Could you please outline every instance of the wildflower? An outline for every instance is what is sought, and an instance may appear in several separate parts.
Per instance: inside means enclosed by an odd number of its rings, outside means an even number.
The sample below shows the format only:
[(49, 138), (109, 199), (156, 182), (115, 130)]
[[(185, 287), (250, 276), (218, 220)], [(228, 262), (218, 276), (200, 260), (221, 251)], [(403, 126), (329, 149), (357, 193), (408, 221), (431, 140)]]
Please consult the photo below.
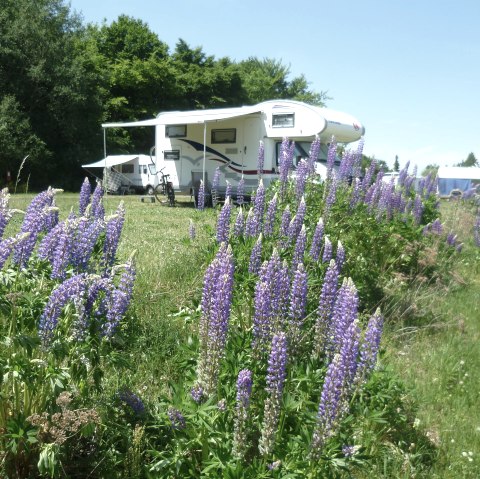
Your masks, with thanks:
[(9, 209), (8, 206), (10, 195), (8, 192), (8, 188), (0, 189), (0, 239), (2, 238), (5, 228), (9, 221), (12, 216), (12, 210)]
[(181, 412), (177, 409), (172, 407), (169, 407), (167, 413), (169, 419), (171, 424), (172, 429), (176, 430), (180, 430), (185, 429), (186, 425), (185, 419)]
[(263, 229), (264, 234), (266, 237), (272, 235), (274, 227), (277, 208), (278, 200), (278, 195), (276, 192), (275, 194), (268, 204)]
[(212, 182), (212, 190), (217, 190), (219, 185), (220, 175), (220, 167), (216, 167)]
[(316, 226), (311, 245), (309, 255), (314, 261), (318, 261), (320, 253), (323, 236), (324, 230), (324, 226), (323, 219), (319, 218)]
[(317, 318), (315, 326), (315, 354), (318, 355), (324, 352), (329, 340), (329, 334), (332, 328), (331, 319), (332, 314), (338, 287), (339, 272), (335, 261), (332, 258), (326, 272), (324, 280), (317, 310)]
[(140, 397), (128, 389), (124, 389), (118, 392), (118, 396), (120, 400), (131, 408), (135, 415), (140, 416), (145, 413), (145, 406), (143, 402)]
[(279, 333), (273, 336), (268, 363), (266, 382), (266, 391), (268, 395), (265, 404), (261, 435), (259, 442), (259, 451), (264, 456), (268, 455), (273, 451), (280, 413), (284, 382), (286, 377), (287, 351), (287, 341), (285, 333)]
[(91, 189), (90, 183), (87, 177), (86, 177), (83, 182), (81, 187), (79, 199), (79, 213), (80, 215), (84, 215), (87, 207), (90, 203)]
[(260, 268), (261, 261), (262, 241), (262, 234), (261, 232), (252, 250), (250, 257), (249, 266), (248, 271), (253, 274), (257, 274)]
[(71, 260), (73, 248), (73, 232), (76, 226), (67, 220), (63, 224), (63, 228), (60, 229), (57, 245), (54, 252), (52, 264), (52, 278), (64, 280), (66, 274), (66, 270)]
[(383, 326), (383, 315), (382, 317), (379, 307), (369, 320), (365, 334), (365, 336), (360, 349), (360, 357), (358, 369), (358, 375), (361, 380), (364, 380), (367, 374), (368, 374), (374, 369), (376, 362), (379, 349)]
[(257, 165), (257, 169), (258, 175), (262, 176), (263, 175), (264, 167), (264, 158), (265, 154), (264, 143), (260, 140), (258, 155)]
[(245, 224), (245, 229), (244, 233), (246, 237), (253, 237), (257, 236), (260, 231), (260, 226), (259, 219), (255, 212), (254, 208), (250, 208)]
[(480, 247), (480, 214), (477, 214), (477, 215), (474, 227), (474, 238), (476, 246)]
[(74, 276), (68, 279), (53, 290), (40, 318), (39, 325), (39, 335), (43, 343), (47, 344), (50, 340), (57, 325), (62, 310), (69, 301), (73, 301), (74, 298), (83, 298), (86, 293), (87, 283), (86, 285), (87, 278), (86, 274), (82, 273)]
[(309, 152), (307, 166), (308, 164), (308, 170), (309, 174), (311, 174), (315, 173), (315, 164), (319, 157), (321, 143), (320, 139), (317, 135), (312, 143)]
[(189, 236), (192, 241), (194, 240), (196, 236), (196, 232), (195, 225), (192, 219), (190, 219), (189, 222)]
[(20, 233), (14, 237), (10, 237), (3, 240), (0, 239), (0, 269), (1, 269), (14, 249), (14, 246), (19, 242), (23, 241), (27, 237), (29, 233)]
[(230, 198), (231, 197), (227, 196), (224, 204), (221, 210), (218, 218), (217, 225), (216, 239), (218, 243), (227, 242), (229, 237), (230, 227), (230, 223), (231, 207)]
[(114, 264), (116, 254), (125, 218), (125, 209), (122, 201), (118, 207), (114, 216), (107, 221), (105, 228), (105, 241), (103, 251), (103, 260), (106, 270)]
[(225, 199), (230, 198), (232, 194), (232, 188), (231, 183), (227, 180), (226, 179), (226, 184)]
[(309, 167), (306, 161), (302, 159), (297, 166), (296, 175), (296, 185), (295, 183), (296, 196), (298, 200), (304, 195), (306, 183), (309, 171)]
[(208, 268), (205, 277), (201, 304), (202, 314), (200, 322), (200, 355), (198, 365), (198, 385), (203, 388), (207, 397), (213, 393), (217, 385), (220, 363), (223, 357), (228, 328), (232, 296), (234, 267), (233, 262), (233, 255), (230, 247), (223, 242), (216, 256)]
[(288, 234), (289, 225), (291, 221), (291, 214), (290, 209), (288, 204), (287, 204), (282, 214), (281, 224), (280, 229), (280, 235), (284, 237), (286, 237)]
[(333, 171), (336, 158), (337, 148), (337, 144), (335, 138), (332, 136), (327, 155), (327, 179), (331, 179)]
[(331, 250), (333, 249), (332, 244), (328, 236), (324, 236), (324, 244), (322, 260), (323, 263), (329, 262), (332, 258), (333, 251)]
[(292, 271), (295, 271), (298, 265), (303, 262), (304, 255), (306, 247), (306, 232), (305, 225), (302, 225), (300, 232), (297, 237), (297, 241), (296, 242), (292, 260)]
[(414, 201), (413, 210), (412, 212), (414, 219), (415, 224), (419, 225), (421, 223), (424, 207), (421, 197), (417, 194)]
[(240, 206), (242, 206), (244, 202), (244, 196), (245, 186), (243, 174), (242, 174), (241, 178), (238, 183), (237, 188), (237, 192), (236, 196), (237, 202)]
[(338, 241), (337, 247), (336, 260), (337, 267), (339, 271), (340, 272), (342, 271), (343, 265), (345, 261), (345, 250), (341, 242), (342, 241)]
[(244, 229), (244, 228), (243, 207), (241, 205), (238, 211), (234, 225), (234, 236), (239, 237), (243, 235)]
[(288, 239), (292, 242), (296, 239), (302, 227), (304, 220), (306, 212), (306, 204), (303, 195), (298, 206), (296, 214), (289, 224), (288, 233)]
[(75, 240), (73, 246), (72, 257), (72, 261), (79, 271), (86, 271), (88, 267), (88, 264), (96, 243), (100, 235), (105, 230), (105, 224), (103, 220), (93, 217), (83, 217), (78, 220)]
[(366, 193), (371, 185), (374, 174), (376, 167), (376, 162), (372, 161), (369, 166), (362, 181), (361, 186), (362, 189), (364, 193)]
[(332, 206), (335, 202), (336, 198), (337, 184), (337, 180), (334, 175), (333, 173), (331, 178), (327, 184), (326, 191), (328, 191), (328, 193), (326, 197), (324, 215), (327, 216)]
[(262, 179), (260, 179), (259, 185), (257, 189), (256, 194), (254, 198), (254, 203), (253, 205), (254, 209), (254, 213), (256, 217), (259, 230), (263, 224), (263, 220), (265, 205), (265, 190)]
[(289, 344), (291, 351), (295, 351), (298, 347), (300, 343), (301, 330), (305, 319), (307, 299), (307, 274), (302, 263), (300, 263), (295, 271), (292, 283), (290, 298), (288, 332)]
[(200, 180), (200, 184), (198, 192), (197, 203), (197, 209), (201, 211), (203, 211), (205, 207), (205, 187), (203, 181), (204, 180)]
[(243, 458), (247, 449), (247, 432), (246, 428), (248, 419), (248, 413), (252, 388), (252, 373), (249, 369), (244, 369), (239, 372), (237, 380), (237, 388), (236, 405), (233, 442), (233, 455), (238, 458)]
[(217, 409), (222, 412), (225, 412), (227, 408), (227, 403), (225, 398), (224, 398), (217, 402)]
[(195, 385), (191, 390), (191, 396), (194, 402), (198, 403), (197, 404), (201, 403), (204, 397), (204, 391), (202, 387), (198, 385)]
[(103, 204), (104, 189), (100, 183), (98, 183), (92, 195), (90, 210), (91, 215), (95, 218), (103, 219), (105, 215), (105, 210)]

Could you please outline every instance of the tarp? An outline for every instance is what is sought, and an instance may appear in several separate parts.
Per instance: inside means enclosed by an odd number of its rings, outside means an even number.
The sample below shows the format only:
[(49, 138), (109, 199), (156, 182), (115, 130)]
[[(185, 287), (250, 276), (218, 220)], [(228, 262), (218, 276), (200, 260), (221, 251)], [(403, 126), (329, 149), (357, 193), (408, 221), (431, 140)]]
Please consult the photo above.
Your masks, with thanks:
[(160, 113), (156, 118), (148, 120), (134, 122), (114, 123), (107, 123), (101, 124), (103, 128), (137, 127), (146, 126), (153, 126), (163, 124), (169, 125), (192, 124), (200, 124), (208, 122), (212, 122), (235, 118), (261, 112), (257, 106), (253, 107), (230, 108), (222, 109), (201, 110), (187, 111), (177, 111)]
[(89, 164), (82, 165), (83, 168), (101, 168), (110, 167), (122, 164), (139, 158), (139, 155), (110, 155), (105, 158), (99, 161)]
[(438, 183), (438, 191), (441, 196), (449, 196), (452, 190), (457, 189), (464, 192), (468, 190), (472, 187), (472, 180), (468, 179), (444, 178), (439, 178)]

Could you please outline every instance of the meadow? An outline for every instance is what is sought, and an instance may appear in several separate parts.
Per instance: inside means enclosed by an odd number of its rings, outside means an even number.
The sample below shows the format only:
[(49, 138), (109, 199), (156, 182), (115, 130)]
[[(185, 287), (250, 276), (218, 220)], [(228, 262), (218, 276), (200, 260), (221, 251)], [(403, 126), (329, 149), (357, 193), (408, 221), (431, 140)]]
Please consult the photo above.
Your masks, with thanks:
[[(97, 317), (106, 314), (101, 305), (119, 292), (134, 251), (135, 286), (128, 306), (110, 338), (105, 332), (106, 320), (92, 321), (85, 341), (71, 332), (81, 313), (67, 303), (51, 339), (36, 332), (51, 291), (74, 272), (66, 269), (64, 276), (52, 282), (53, 266), (34, 257), (23, 276), (11, 267), (2, 271), (2, 292), (11, 291), (2, 301), (2, 343), (6, 347), (0, 363), (3, 374), (2, 466), (8, 477), (173, 477), (476, 477), (480, 476), (478, 405), (480, 358), (478, 353), (479, 251), (473, 233), (477, 212), (472, 202), (436, 203), (434, 196), (425, 196), (421, 216), (417, 221), (412, 207), (390, 207), (380, 193), (374, 209), (354, 196), (361, 194), (346, 179), (319, 185), (308, 180), (299, 194), (298, 178), (255, 193), (254, 210), (263, 217), (260, 229), (246, 214), (242, 232), (237, 231), (239, 207), (228, 205), (198, 211), (188, 199), (180, 197), (174, 209), (158, 203), (142, 203), (136, 196), (103, 196), (105, 225), (125, 215), (114, 265), (106, 266), (105, 248), (91, 251), (96, 277), (112, 278), (112, 286), (97, 298)], [(259, 320), (260, 292), (272, 288), (261, 265), (265, 261), (282, 277), (281, 263), (291, 265), (289, 291), (308, 276), (308, 294), (291, 297), (285, 305), (286, 326), (266, 326)], [(334, 265), (356, 285), (338, 281), (337, 298), (343, 290), (345, 304), (329, 315), (352, 318), (341, 345), (326, 334), (324, 346), (318, 343), (318, 303)], [(61, 223), (79, 209), (79, 194), (59, 193), (54, 196)], [(230, 324), (226, 338), (205, 321), (219, 313), (214, 301), (221, 301), (221, 311), (229, 310)], [(385, 330), (378, 351), (367, 339), (379, 305)], [(294, 237), (282, 229), (287, 204), (291, 208), (290, 225), (301, 215), (303, 197), (307, 208)], [(55, 419), (74, 416), (78, 427), (69, 427), (60, 442), (52, 429)], [(332, 365), (341, 364), (343, 351), (358, 358), (346, 368), (356, 368), (352, 377), (342, 376)], [(11, 195), (8, 208), (25, 210), (35, 195)], [(20, 230), (25, 216), (15, 212), (5, 228), (4, 239)], [(323, 242), (316, 259), (313, 249), (321, 215), (324, 221)], [(287, 367), (269, 343), (286, 344)], [(278, 207), (271, 233), (266, 226), (272, 204)], [(229, 291), (228, 269), (231, 260), (235, 266), (234, 289)], [(43, 375), (34, 369), (43, 360), (52, 368)], [(342, 380), (335, 397), (325, 384)], [(26, 404), (39, 418), (26, 421)], [(227, 238), (233, 251), (221, 250), (222, 238)], [(458, 235), (449, 245), (445, 239), (452, 230)], [(100, 241), (108, 245), (108, 231)], [(17, 320), (18, 332), (9, 326)], [(263, 246), (255, 259), (254, 248)], [(203, 278), (225, 282), (211, 284)], [(124, 214), (117, 208), (123, 202)]]

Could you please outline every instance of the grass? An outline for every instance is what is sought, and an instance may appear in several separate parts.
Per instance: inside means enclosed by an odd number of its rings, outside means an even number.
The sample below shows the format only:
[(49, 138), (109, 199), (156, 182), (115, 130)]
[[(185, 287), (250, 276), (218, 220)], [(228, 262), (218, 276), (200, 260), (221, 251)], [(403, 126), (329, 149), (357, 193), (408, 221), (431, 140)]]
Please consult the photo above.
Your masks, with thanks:
[[(450, 272), (450, 283), (426, 286), (421, 284), (405, 293), (395, 309), (395, 305), (390, 309), (400, 318), (390, 326), (385, 339), (386, 351), (383, 360), (405, 383), (409, 398), (418, 404), (416, 423), (439, 449), (439, 459), (424, 477), (450, 478), (467, 477), (480, 477), (480, 415), (479, 402), (480, 382), (479, 325), (480, 289), (480, 250), (474, 246), (472, 238), (473, 212), (459, 204), (446, 204), (442, 206), (448, 229), (454, 228), (465, 243), (464, 253), (460, 254), (455, 270)], [(135, 196), (108, 196), (105, 200), (106, 211), (113, 214), (119, 202), (123, 200), (126, 208), (126, 219), (119, 255), (123, 260), (136, 250), (137, 274), (128, 347), (130, 369), (126, 376), (125, 371), (113, 371), (109, 377), (112, 389), (128, 379), (130, 389), (142, 392), (142, 396), (152, 400), (165, 391), (165, 384), (183, 373), (177, 364), (182, 344), (187, 341), (192, 327), (188, 320), (188, 310), (196, 308), (200, 297), (205, 263), (205, 247), (211, 238), (216, 216), (215, 211), (209, 210), (202, 213), (195, 211), (188, 198), (179, 198), (178, 208), (169, 208), (158, 203), (143, 203)], [(78, 194), (59, 194), (57, 203), (63, 216), (77, 206)], [(29, 203), (33, 195), (12, 195), (10, 207), (22, 209)], [(193, 241), (189, 238), (188, 229), (190, 218), (196, 223), (197, 237)], [(22, 215), (15, 215), (8, 229), (18, 230)], [(397, 477), (412, 477), (410, 472), (406, 474), (399, 463)], [(417, 323), (410, 321), (412, 316), (423, 319)], [(177, 314), (182, 309), (186, 314)]]

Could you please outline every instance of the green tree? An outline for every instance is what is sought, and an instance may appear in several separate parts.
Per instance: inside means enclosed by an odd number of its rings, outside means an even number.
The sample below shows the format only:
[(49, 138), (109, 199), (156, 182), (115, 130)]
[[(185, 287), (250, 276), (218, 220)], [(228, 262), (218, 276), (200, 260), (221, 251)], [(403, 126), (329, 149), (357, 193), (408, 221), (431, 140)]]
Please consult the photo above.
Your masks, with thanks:
[(428, 176), (429, 174), (432, 176), (436, 176), (438, 172), (439, 166), (440, 165), (434, 164), (428, 164), (423, 170), (421, 174), (424, 177)]
[(470, 152), (466, 159), (463, 161), (457, 164), (457, 166), (464, 167), (475, 167), (479, 166), (479, 163), (475, 156), (473, 152)]
[(395, 158), (394, 167), (393, 165), (393, 170), (394, 172), (398, 172), (400, 169), (400, 167), (398, 159), (398, 155), (396, 155)]

